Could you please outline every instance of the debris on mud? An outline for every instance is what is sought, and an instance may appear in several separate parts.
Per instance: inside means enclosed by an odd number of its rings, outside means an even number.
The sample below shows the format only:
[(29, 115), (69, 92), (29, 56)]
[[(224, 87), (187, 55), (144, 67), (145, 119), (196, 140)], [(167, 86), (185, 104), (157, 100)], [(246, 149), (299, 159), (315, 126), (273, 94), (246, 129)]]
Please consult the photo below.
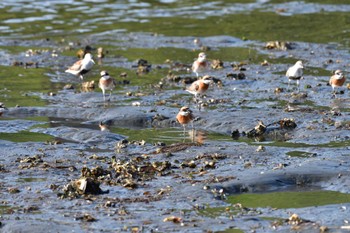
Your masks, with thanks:
[(149, 62), (148, 61), (144, 59), (140, 59), (137, 61), (137, 65), (136, 65), (131, 66), (134, 68), (135, 66), (137, 69), (136, 74), (140, 76), (146, 74), (150, 72), (152, 65), (147, 63)]
[(181, 217), (173, 216), (169, 216), (171, 217), (167, 217), (163, 219), (163, 222), (167, 222), (180, 223), (182, 222), (182, 218)]
[(72, 181), (63, 187), (62, 192), (63, 193), (58, 193), (58, 197), (62, 199), (65, 198), (78, 198), (82, 195), (90, 194), (94, 195), (106, 193), (101, 190), (99, 186), (100, 186), (99, 182), (98, 182), (91, 178), (82, 177), (80, 178)]
[(81, 91), (84, 92), (90, 92), (94, 90), (95, 88), (95, 81), (93, 80), (91, 81), (87, 81), (82, 83), (81, 86)]
[(215, 60), (212, 60), (211, 64), (211, 68), (214, 69), (223, 69), (224, 67), (224, 62), (222, 60), (218, 59), (213, 59)]
[(167, 153), (171, 153), (178, 152), (184, 150), (185, 150), (189, 147), (194, 146), (200, 146), (199, 144), (195, 143), (176, 143), (168, 146), (164, 146), (159, 148), (155, 151), (154, 150), (153, 154)]
[(233, 73), (229, 73), (225, 75), (227, 76), (225, 77), (230, 78), (234, 80), (242, 80), (246, 78), (246, 75), (242, 72), (237, 73), (239, 74)]
[(146, 159), (142, 157), (138, 156), (133, 158), (129, 160), (118, 160), (114, 157), (111, 167), (113, 168), (114, 172), (114, 179), (109, 182), (111, 183), (118, 184), (126, 188), (131, 189), (135, 189), (139, 185), (143, 184), (144, 182), (152, 179), (156, 176), (162, 176), (167, 174), (172, 164), (168, 161), (157, 161), (152, 163)]
[(285, 51), (286, 50), (291, 50), (292, 48), (292, 44), (290, 42), (284, 41), (270, 41), (266, 43), (265, 48), (268, 49), (276, 49)]
[(262, 135), (266, 132), (267, 126), (261, 121), (259, 121), (257, 125), (252, 130), (248, 131), (246, 135), (247, 135), (248, 138), (252, 138), (257, 137)]

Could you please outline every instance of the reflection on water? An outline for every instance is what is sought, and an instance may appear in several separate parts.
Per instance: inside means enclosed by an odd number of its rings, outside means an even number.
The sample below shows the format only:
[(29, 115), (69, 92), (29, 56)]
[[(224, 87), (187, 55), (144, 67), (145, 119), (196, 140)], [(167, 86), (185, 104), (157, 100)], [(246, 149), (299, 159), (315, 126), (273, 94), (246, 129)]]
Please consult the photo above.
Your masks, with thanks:
[(188, 131), (188, 138), (191, 139), (191, 142), (202, 144), (204, 143), (207, 138), (208, 132), (201, 130), (197, 130), (193, 129)]

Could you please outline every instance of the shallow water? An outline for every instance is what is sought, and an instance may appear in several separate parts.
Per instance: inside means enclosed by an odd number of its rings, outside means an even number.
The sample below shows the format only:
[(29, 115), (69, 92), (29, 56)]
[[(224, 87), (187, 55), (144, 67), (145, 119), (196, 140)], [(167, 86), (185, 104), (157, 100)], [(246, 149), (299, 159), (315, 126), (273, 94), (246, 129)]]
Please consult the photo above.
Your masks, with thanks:
[[(55, 219), (51, 228), (60, 231), (72, 229), (78, 232), (103, 230), (109, 232), (129, 230), (137, 226), (138, 230), (167, 232), (168, 231), (201, 232), (206, 230), (232, 232), (270, 232), (275, 218), (289, 219), (288, 211), (239, 212), (234, 222), (226, 216), (208, 218), (198, 213), (197, 208), (224, 206), (226, 200), (219, 200), (215, 189), (202, 189), (207, 186), (227, 189), (227, 195), (235, 193), (236, 187), (260, 200), (266, 196), (259, 194), (259, 188), (277, 192), (267, 196), (268, 200), (281, 198), (281, 205), (288, 204), (291, 195), (297, 195), (303, 205), (291, 205), (284, 208), (299, 208), (299, 213), (312, 221), (330, 226), (330, 230), (336, 232), (345, 222), (335, 216), (328, 216), (326, 212), (342, 213), (342, 207), (347, 206), (350, 187), (347, 183), (349, 158), (349, 91), (343, 86), (344, 93), (332, 99), (331, 88), (327, 83), (334, 69), (342, 69), (347, 77), (349, 72), (350, 5), (347, 0), (287, 1), (274, 0), (226, 1), (174, 1), (170, 0), (150, 1), (79, 1), (63, 0), (47, 1), (5, 0), (0, 2), (0, 101), (7, 107), (0, 119), (0, 176), (4, 181), (0, 186), (4, 195), (0, 210), (5, 216), (1, 220), (5, 231), (21, 229), (28, 224), (31, 231), (40, 231), (48, 227), (37, 222)], [(58, 200), (57, 195), (69, 181), (79, 178), (83, 166), (109, 168), (111, 156), (130, 158), (142, 156), (153, 162), (170, 160), (172, 172), (148, 181), (136, 190), (104, 184), (103, 189), (109, 190), (110, 194), (95, 196), (90, 199)], [(222, 85), (212, 84), (203, 101), (204, 105), (200, 110), (188, 93), (184, 91), (185, 84), (167, 79), (169, 72), (182, 78), (195, 77), (188, 69), (201, 50), (206, 51), (209, 60), (220, 59), (225, 63), (223, 69), (209, 71), (210, 75), (221, 80)], [(100, 70), (106, 70), (116, 78), (118, 84), (109, 103), (104, 103), (99, 89), (83, 90), (79, 79), (63, 71), (77, 60), (76, 51), (91, 45), (96, 64), (83, 81), (98, 80)], [(293, 130), (274, 130), (259, 138), (247, 138), (244, 134), (232, 140), (231, 131), (249, 132), (261, 119), (267, 126), (284, 118), (293, 118), (298, 126)], [(301, 96), (292, 93), (284, 76), (286, 69), (298, 60), (303, 60), (305, 67), (304, 78), (301, 82)], [(179, 108), (189, 104), (197, 118), (194, 123), (195, 129), (186, 131), (174, 121)], [(306, 194), (285, 192), (286, 186), (299, 186), (299, 180), (304, 186), (317, 187), (322, 191)], [(264, 47), (267, 41), (292, 41), (292, 50), (269, 50)], [(170, 145), (174, 143), (185, 144), (185, 150), (157, 153), (163, 144)], [(137, 75), (137, 61), (142, 58), (152, 65), (149, 73)], [(169, 214), (183, 217), (182, 224), (162, 221)], [(76, 221), (85, 213), (90, 213), (99, 219), (95, 222)], [(233, 68), (241, 62), (246, 79), (238, 80), (231, 77), (241, 72)], [(107, 199), (112, 199), (117, 196), (122, 200), (115, 208), (104, 206)], [(113, 122), (109, 132), (100, 132), (98, 124), (102, 122)], [(97, 60), (97, 47), (103, 47), (106, 54), (102, 60)], [(132, 143), (118, 150), (118, 142), (125, 138)], [(39, 155), (43, 162), (22, 162)], [(323, 194), (335, 202), (321, 203)], [(277, 229), (288, 230), (291, 226), (282, 223)], [(319, 230), (308, 226), (300, 226), (315, 233)], [(75, 89), (64, 89), (65, 84), (72, 84)], [(283, 92), (275, 94), (275, 88), (284, 88)], [(310, 216), (313, 211), (318, 213), (319, 219)], [(19, 193), (8, 191), (15, 187), (19, 189)], [(253, 207), (265, 207), (261, 201)], [(158, 202), (146, 199), (155, 196)], [(269, 66), (260, 65), (266, 59)], [(292, 178), (283, 178), (293, 172)], [(304, 199), (310, 196), (315, 202)], [(201, 43), (193, 43), (197, 37)], [(156, 217), (150, 220), (148, 213)]]

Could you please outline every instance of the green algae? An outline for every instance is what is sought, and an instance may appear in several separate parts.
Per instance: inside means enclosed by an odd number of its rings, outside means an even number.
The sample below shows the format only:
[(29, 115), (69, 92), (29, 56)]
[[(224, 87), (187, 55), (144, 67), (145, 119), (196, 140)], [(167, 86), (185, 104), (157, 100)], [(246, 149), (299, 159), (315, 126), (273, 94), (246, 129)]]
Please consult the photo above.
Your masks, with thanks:
[(50, 141), (54, 139), (55, 138), (46, 134), (40, 133), (36, 133), (25, 131), (21, 131), (17, 133), (0, 133), (0, 139), (14, 142), (43, 142)]
[(228, 196), (227, 202), (233, 204), (239, 203), (245, 207), (252, 208), (265, 208), (267, 207), (283, 209), (294, 208), (301, 208), (313, 206), (321, 206), (326, 205), (346, 203), (350, 202), (350, 194), (348, 194), (332, 191), (324, 191), (319, 191), (293, 192), (277, 192), (257, 194), (258, 193), (249, 193), (237, 195), (232, 195)]

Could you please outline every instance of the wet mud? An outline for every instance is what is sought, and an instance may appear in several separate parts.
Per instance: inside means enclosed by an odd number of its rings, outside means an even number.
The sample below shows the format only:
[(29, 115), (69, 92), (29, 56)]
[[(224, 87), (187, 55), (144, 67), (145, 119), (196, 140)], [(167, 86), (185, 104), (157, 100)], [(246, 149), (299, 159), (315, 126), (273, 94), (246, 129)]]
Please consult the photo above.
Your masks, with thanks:
[[(16, 74), (39, 71), (44, 92), (39, 90), (19, 91), (19, 96), (29, 102), (21, 107), (21, 99), (9, 98), (9, 102), (3, 101), (6, 108), (1, 108), (0, 141), (0, 184), (1, 193), (0, 213), (0, 232), (47, 232), (47, 228), (55, 232), (225, 232), (346, 232), (349, 228), (349, 202), (291, 208), (251, 207), (227, 201), (232, 197), (246, 193), (330, 191), (350, 194), (349, 174), (350, 136), (350, 110), (349, 91), (345, 84), (337, 95), (333, 96), (328, 81), (334, 70), (341, 69), (349, 73), (349, 49), (340, 44), (293, 41), (286, 43), (239, 39), (232, 36), (210, 36), (201, 38), (202, 47), (194, 43), (195, 37), (177, 37), (140, 32), (110, 31), (105, 34), (93, 34), (88, 41), (94, 48), (102, 44), (105, 49), (112, 48), (82, 81), (64, 72), (65, 68), (77, 59), (72, 55), (87, 43), (72, 44), (64, 41), (19, 39), (15, 41), (20, 51), (0, 50), (4, 69), (16, 69)], [(209, 60), (218, 63), (207, 72), (213, 79), (207, 92), (196, 101), (185, 89), (196, 77), (188, 69), (196, 55), (205, 49)], [(118, 84), (109, 102), (104, 102), (99, 87), (87, 90), (82, 88), (82, 82), (98, 80), (99, 70), (106, 67), (111, 69)], [(294, 82), (289, 86), (284, 72), (298, 60), (303, 60), (305, 68), (299, 92)], [(181, 106), (190, 106), (195, 117), (193, 130), (188, 124), (185, 133), (175, 118)], [(142, 47), (144, 56), (133, 59), (114, 53), (113, 48), (125, 46), (125, 50)], [(175, 50), (173, 54), (161, 55), (167, 59), (153, 58), (150, 54), (159, 52), (163, 47)], [(223, 52), (231, 49), (246, 55), (241, 59)], [(13, 38), (3, 38), (1, 46), (11, 46), (14, 42)], [(0, 92), (5, 100), (11, 93), (10, 87)], [(46, 48), (28, 55), (28, 47)], [(108, 130), (102, 132), (98, 126), (102, 123), (108, 125)], [(140, 70), (140, 59), (148, 63)], [(278, 10), (291, 4), (277, 4)], [(327, 11), (340, 11), (335, 5)], [(281, 14), (297, 14), (292, 10)], [(187, 53), (186, 59), (181, 60), (180, 56)], [(300, 12), (295, 5), (294, 11)]]

